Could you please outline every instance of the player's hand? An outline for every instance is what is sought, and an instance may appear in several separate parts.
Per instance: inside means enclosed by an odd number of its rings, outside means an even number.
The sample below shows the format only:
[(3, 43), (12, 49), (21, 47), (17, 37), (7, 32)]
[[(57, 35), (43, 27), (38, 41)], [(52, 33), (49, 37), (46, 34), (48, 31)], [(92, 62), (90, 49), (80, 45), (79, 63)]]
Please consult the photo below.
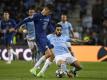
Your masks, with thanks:
[(13, 28), (11, 28), (10, 27), (9, 32), (15, 32), (17, 31)]
[(23, 32), (23, 28), (21, 27), (17, 30), (21, 33)]

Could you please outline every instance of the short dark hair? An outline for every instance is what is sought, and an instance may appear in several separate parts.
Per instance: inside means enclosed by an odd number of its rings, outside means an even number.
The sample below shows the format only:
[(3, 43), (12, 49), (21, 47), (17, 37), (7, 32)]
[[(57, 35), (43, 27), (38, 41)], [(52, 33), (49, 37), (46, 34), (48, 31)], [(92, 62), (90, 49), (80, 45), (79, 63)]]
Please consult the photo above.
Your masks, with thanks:
[(44, 7), (47, 7), (50, 11), (54, 11), (54, 6), (52, 4), (48, 4)]
[(62, 28), (62, 25), (58, 24), (57, 25), (56, 23), (55, 28), (60, 27)]
[(28, 10), (35, 10), (36, 9), (35, 6), (31, 6)]
[(3, 13), (10, 13), (8, 12), (10, 11), (7, 10), (3, 11)]

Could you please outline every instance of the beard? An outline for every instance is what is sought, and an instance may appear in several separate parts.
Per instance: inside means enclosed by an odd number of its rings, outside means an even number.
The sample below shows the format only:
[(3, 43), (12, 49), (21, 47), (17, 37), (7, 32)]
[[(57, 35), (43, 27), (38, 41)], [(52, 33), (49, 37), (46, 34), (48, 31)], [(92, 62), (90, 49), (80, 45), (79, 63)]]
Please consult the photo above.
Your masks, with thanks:
[(59, 38), (61, 35), (61, 33), (57, 34), (56, 34)]

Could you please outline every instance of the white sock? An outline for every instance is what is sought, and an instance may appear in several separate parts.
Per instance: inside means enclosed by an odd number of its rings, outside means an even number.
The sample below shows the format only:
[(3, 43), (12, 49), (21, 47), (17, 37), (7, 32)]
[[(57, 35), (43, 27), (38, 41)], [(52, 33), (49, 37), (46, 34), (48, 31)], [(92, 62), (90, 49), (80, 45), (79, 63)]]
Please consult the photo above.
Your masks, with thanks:
[(16, 52), (12, 49), (10, 49), (10, 52), (15, 55), (16, 55)]
[(67, 69), (66, 64), (61, 64), (61, 69), (65, 74), (67, 71)]
[(8, 51), (8, 61), (11, 62), (11, 58), (12, 54), (10, 48)]
[(51, 64), (52, 63), (48, 58), (45, 62), (45, 63), (40, 72), (41, 73), (45, 73), (48, 68)]
[(46, 57), (44, 56), (42, 56), (35, 65), (34, 67), (36, 67), (36, 68), (40, 66), (42, 62), (46, 60)]

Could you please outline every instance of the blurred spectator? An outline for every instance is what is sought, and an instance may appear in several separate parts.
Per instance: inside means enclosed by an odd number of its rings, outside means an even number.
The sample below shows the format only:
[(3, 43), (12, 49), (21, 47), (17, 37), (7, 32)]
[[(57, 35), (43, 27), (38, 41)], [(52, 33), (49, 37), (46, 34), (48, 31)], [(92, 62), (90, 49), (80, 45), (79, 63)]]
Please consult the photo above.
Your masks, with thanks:
[[(73, 13), (75, 14), (76, 9), (76, 5), (80, 8), (78, 8), (80, 12), (81, 13), (77, 13), (81, 15), (80, 16), (81, 22), (77, 23), (76, 24), (76, 25), (81, 24), (82, 24), (82, 27), (78, 27), (78, 29), (76, 29), (75, 34), (77, 38), (77, 36), (79, 37), (78, 33), (79, 35), (80, 33), (78, 32), (82, 30), (81, 34), (83, 39), (83, 35), (87, 34), (88, 33), (93, 33), (91, 34), (92, 38), (91, 36), (92, 39), (96, 40), (91, 43), (94, 44), (94, 42), (99, 44), (107, 45), (107, 35), (106, 37), (107, 33), (107, 8), (104, 9), (104, 0), (96, 0), (95, 5), (91, 4), (92, 10), (92, 16), (91, 14), (87, 14), (88, 8), (89, 5), (90, 7), (90, 0), (0, 0), (0, 14), (2, 14), (5, 9), (10, 11), (11, 15), (12, 15), (11, 17), (15, 19), (17, 23), (21, 20), (27, 16), (27, 9), (32, 6), (39, 7), (39, 12), (41, 7), (42, 8), (44, 5), (49, 4), (53, 4), (55, 6), (55, 10), (52, 15), (53, 15), (52, 19), (54, 20), (52, 21), (56, 23), (60, 21), (60, 17), (62, 13), (64, 13), (68, 15), (66, 16), (71, 16), (72, 14)], [(25, 42), (23, 40), (22, 42), (22, 37), (23, 37), (21, 33), (17, 33), (16, 36), (16, 40), (22, 44)], [(73, 18), (71, 19), (75, 19), (75, 16), (76, 15), (72, 16)], [(98, 43), (97, 41), (96, 37), (97, 39), (98, 37)], [(75, 25), (75, 21), (73, 24)], [(2, 43), (1, 41), (0, 39), (0, 43)], [(94, 36), (96, 35), (97, 37)], [(91, 2), (93, 2), (92, 0)], [(1, 36), (0, 38), (1, 40)], [(91, 10), (90, 11), (91, 13)], [(48, 32), (49, 34), (49, 31)]]
[(78, 29), (74, 28), (73, 31), (75, 38), (82, 40), (80, 39), (82, 39), (81, 34), (76, 30)]
[(54, 1), (56, 0), (44, 0), (45, 4), (44, 2), (45, 5), (50, 4), (54, 4)]
[(87, 14), (83, 16), (82, 21), (83, 32), (91, 32), (92, 26), (92, 18), (91, 14)]
[(91, 45), (91, 37), (89, 33), (85, 33), (83, 37), (84, 42), (85, 41), (89, 41), (84, 43), (86, 45)]
[(104, 9), (103, 4), (103, 0), (96, 0), (96, 2), (93, 6), (92, 13), (93, 21), (93, 25), (96, 25), (94, 26), (97, 32), (99, 32), (99, 30), (101, 30), (102, 23), (103, 19), (103, 11)]
[(87, 11), (87, 7), (88, 3), (87, 0), (79, 0), (80, 6), (80, 18), (84, 17), (82, 16), (85, 15)]
[(74, 39), (74, 36), (72, 24), (68, 21), (68, 16), (66, 14), (62, 14), (61, 16), (61, 20), (58, 24), (62, 25), (62, 34), (69, 37), (73, 37)]
[(98, 45), (99, 40), (98, 35), (96, 32), (92, 32), (91, 37), (91, 45)]

